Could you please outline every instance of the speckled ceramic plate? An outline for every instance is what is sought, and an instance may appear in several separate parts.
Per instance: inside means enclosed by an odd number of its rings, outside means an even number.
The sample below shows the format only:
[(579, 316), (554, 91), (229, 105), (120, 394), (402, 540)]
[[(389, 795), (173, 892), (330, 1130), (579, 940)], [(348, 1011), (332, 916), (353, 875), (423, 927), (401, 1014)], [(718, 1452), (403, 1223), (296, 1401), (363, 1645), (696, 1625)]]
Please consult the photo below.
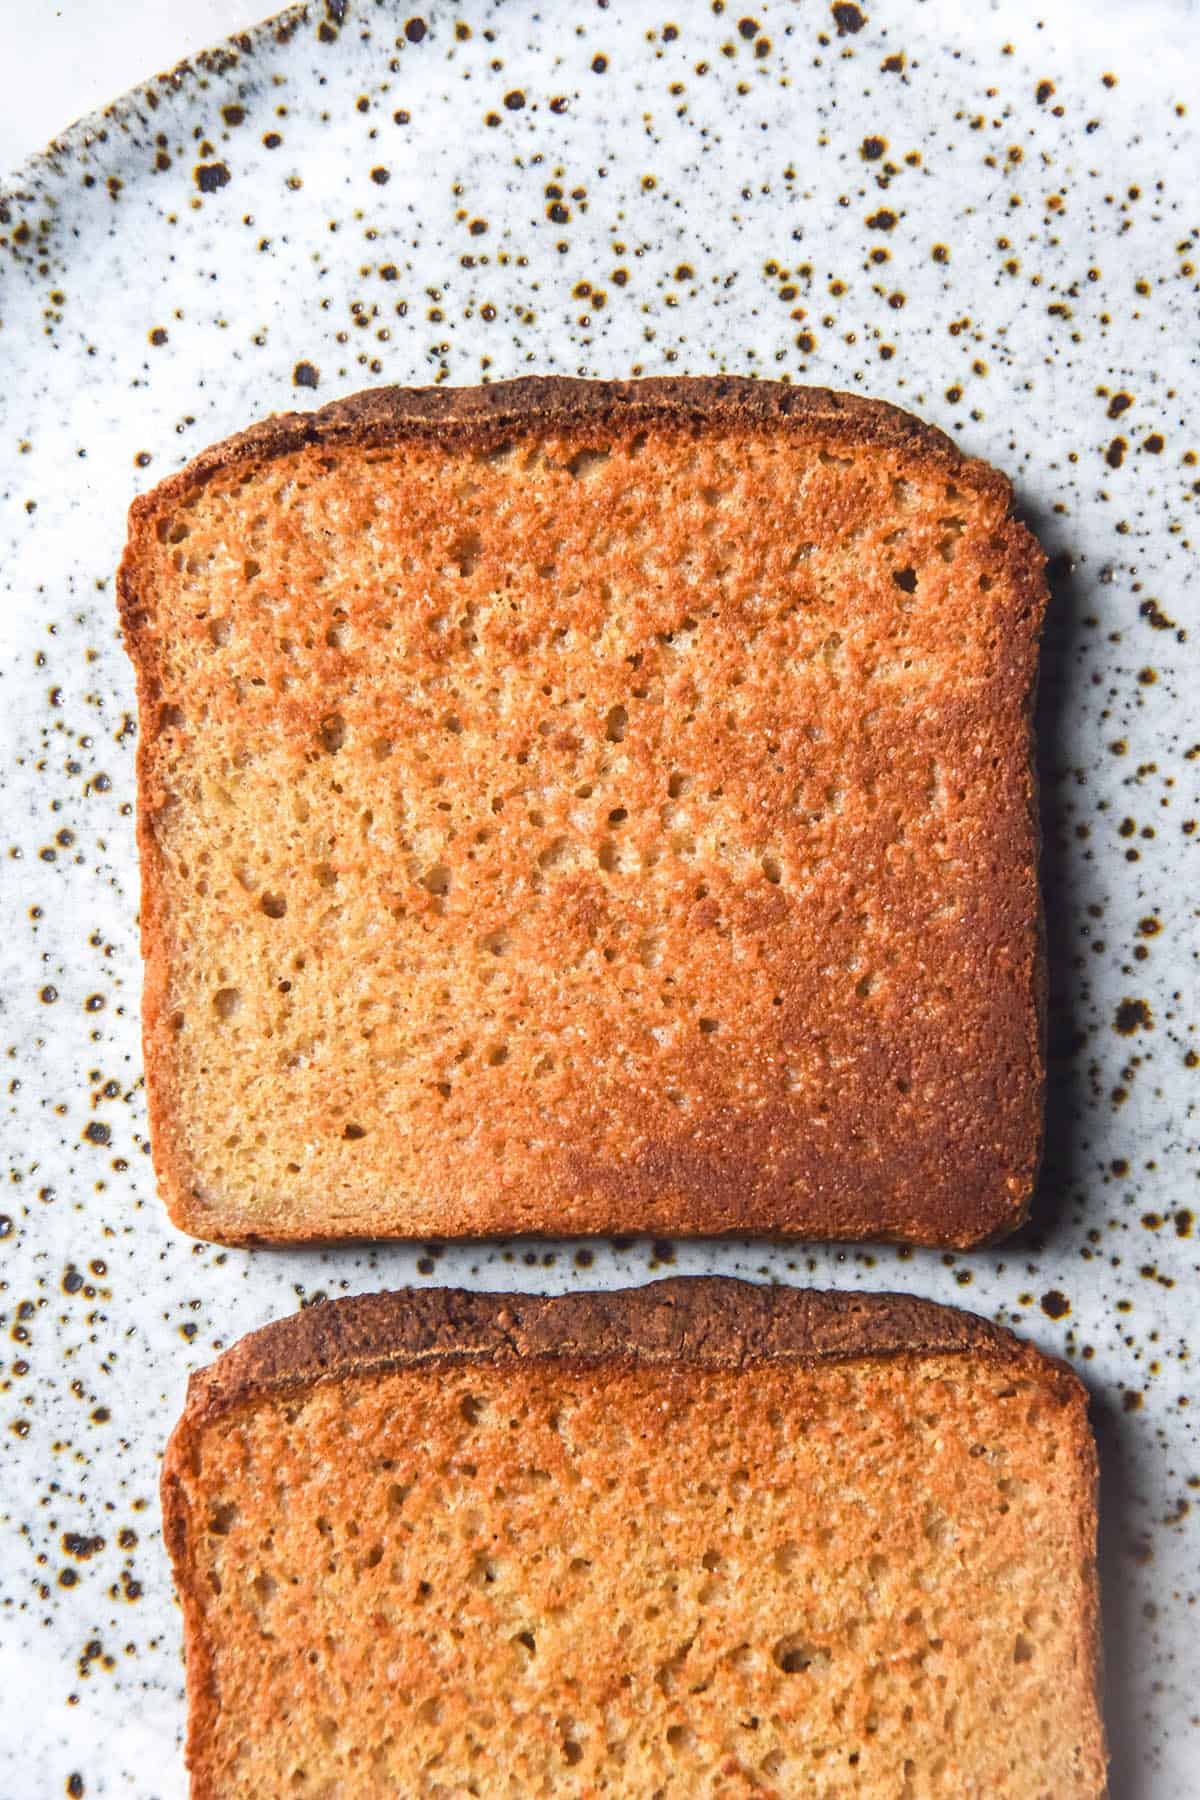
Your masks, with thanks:
[[(0, 185), (0, 717), (6, 900), (2, 983), (9, 1175), (0, 1220), (5, 1355), (0, 1383), (0, 1796), (182, 1794), (180, 1630), (159, 1534), (156, 1467), (188, 1373), (251, 1326), (322, 1296), (408, 1282), (553, 1288), (643, 1280), (664, 1266), (818, 1284), (901, 1288), (978, 1308), (1074, 1361), (1091, 1386), (1104, 1455), (1103, 1523), (1115, 1794), (1182, 1797), (1200, 1792), (1197, 1645), (1195, 1112), (1200, 1083), (1195, 896), (1200, 737), (1195, 582), (1198, 290), (1197, 131), (1184, 106), (1200, 60), (1200, 23), (1193, 5), (985, 7), (912, 0), (782, 4), (435, 5), (419, 15), (384, 0), (332, 0), (297, 11), (132, 93)], [(1053, 993), (1049, 1154), (1032, 1231), (972, 1256), (655, 1243), (237, 1253), (194, 1243), (171, 1230), (153, 1191), (139, 1066), (132, 676), (117, 637), (112, 581), (130, 496), (251, 418), (381, 381), (470, 383), (535, 370), (597, 375), (728, 370), (873, 392), (925, 415), (1015, 476), (1021, 507), (1054, 556), (1039, 722)]]

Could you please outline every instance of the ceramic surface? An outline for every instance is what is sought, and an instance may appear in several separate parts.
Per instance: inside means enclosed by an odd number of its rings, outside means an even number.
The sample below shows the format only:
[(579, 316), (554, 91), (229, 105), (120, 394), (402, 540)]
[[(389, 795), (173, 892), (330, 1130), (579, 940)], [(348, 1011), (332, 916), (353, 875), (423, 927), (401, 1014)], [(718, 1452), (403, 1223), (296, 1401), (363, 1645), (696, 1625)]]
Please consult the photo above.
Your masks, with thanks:
[[(1200, 1792), (1197, 1662), (1196, 1107), (1200, 1086), (1196, 905), (1200, 759), (1195, 541), (1200, 484), (1195, 87), (1200, 27), (1194, 6), (970, 6), (903, 0), (489, 6), (326, 0), (145, 84), (0, 185), (0, 829), (5, 905), (0, 961), (7, 1178), (0, 1209), (0, 1797), (183, 1794), (180, 1629), (159, 1534), (156, 1463), (190, 1372), (250, 1327), (320, 1297), (409, 1282), (552, 1290), (711, 1269), (773, 1280), (908, 1290), (976, 1308), (1072, 1360), (1092, 1388), (1104, 1460), (1103, 1529), (1115, 1794), (1175, 1797)], [(239, 1253), (191, 1242), (168, 1227), (150, 1176), (139, 1046), (133, 680), (117, 635), (112, 584), (129, 498), (249, 419), (384, 381), (472, 383), (532, 371), (602, 375), (726, 370), (872, 392), (923, 414), (1008, 471), (1054, 562), (1039, 719), (1053, 996), (1049, 1155), (1031, 1230), (973, 1256), (741, 1244), (516, 1245)]]

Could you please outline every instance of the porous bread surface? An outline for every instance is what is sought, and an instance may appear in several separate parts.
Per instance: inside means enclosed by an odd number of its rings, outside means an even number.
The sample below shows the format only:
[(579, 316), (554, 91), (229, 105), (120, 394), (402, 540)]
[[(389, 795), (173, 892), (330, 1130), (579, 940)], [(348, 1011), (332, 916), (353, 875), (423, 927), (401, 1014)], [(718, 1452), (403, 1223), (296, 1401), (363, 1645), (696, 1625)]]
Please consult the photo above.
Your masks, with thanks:
[(320, 1309), (347, 1319), (285, 1321), (198, 1380), (167, 1457), (163, 1503), (188, 1631), (189, 1751), (195, 1800), (259, 1796), (812, 1795), (1063, 1800), (1104, 1794), (1106, 1761), (1096, 1699), (1095, 1462), (1080, 1383), (1018, 1341), (947, 1310), (880, 1298), (753, 1294), (727, 1282), (695, 1282), (606, 1297), (379, 1296)]
[(1040, 924), (1029, 710), (1044, 593), (1041, 552), (1011, 514), (1005, 479), (893, 408), (769, 384), (533, 382), (450, 395), (389, 391), (252, 430), (135, 503), (120, 587), (126, 635), (139, 672), (146, 1063), (156, 1165), (174, 1219), (192, 1232), (228, 1240), (545, 1231), (772, 1232), (969, 1244), (1012, 1228), (1025, 1215), (1040, 1152), (1042, 1089)]

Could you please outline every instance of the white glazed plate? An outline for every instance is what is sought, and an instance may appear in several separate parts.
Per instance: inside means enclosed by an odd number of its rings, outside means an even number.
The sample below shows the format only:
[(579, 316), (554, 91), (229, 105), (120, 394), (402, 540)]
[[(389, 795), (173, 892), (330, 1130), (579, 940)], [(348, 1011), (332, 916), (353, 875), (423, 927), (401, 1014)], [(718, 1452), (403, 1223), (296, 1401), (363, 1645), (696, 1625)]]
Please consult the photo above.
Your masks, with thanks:
[[(182, 1795), (180, 1631), (157, 1521), (157, 1461), (190, 1372), (251, 1327), (321, 1297), (413, 1282), (556, 1290), (710, 1270), (815, 1285), (901, 1289), (976, 1308), (1073, 1361), (1092, 1389), (1103, 1458), (1103, 1537), (1114, 1794), (1180, 1798), (1200, 1792), (1196, 1657), (1196, 1101), (1200, 1086), (1195, 888), (1200, 794), (1195, 552), (1199, 479), (1197, 130), (1187, 105), (1200, 59), (1200, 19), (1188, 0), (1124, 7), (913, 0), (533, 5), (324, 0), (145, 84), (0, 184), (0, 606), (7, 1190), (0, 1198), (0, 1309), (7, 1334), (0, 1394), (0, 1794)], [(118, 640), (112, 583), (129, 500), (206, 445), (269, 411), (309, 406), (377, 382), (466, 384), (534, 371), (603, 376), (721, 370), (871, 392), (920, 413), (1014, 476), (1020, 507), (1054, 558), (1039, 715), (1052, 990), (1049, 1152), (1032, 1228), (1004, 1246), (967, 1256), (757, 1244), (555, 1244), (240, 1253), (194, 1243), (171, 1229), (153, 1190), (140, 1077), (132, 673)]]

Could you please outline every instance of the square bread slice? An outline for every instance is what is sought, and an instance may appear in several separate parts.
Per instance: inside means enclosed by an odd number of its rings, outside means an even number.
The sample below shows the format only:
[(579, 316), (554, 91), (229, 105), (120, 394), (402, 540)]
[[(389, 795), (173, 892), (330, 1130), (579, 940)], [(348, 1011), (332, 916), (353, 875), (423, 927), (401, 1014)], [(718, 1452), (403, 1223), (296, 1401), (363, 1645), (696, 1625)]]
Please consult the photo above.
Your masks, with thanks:
[(1066, 1367), (970, 1314), (897, 1296), (826, 1294), (705, 1279), (552, 1299), (428, 1290), (332, 1302), (266, 1327), (193, 1378), (163, 1473), (164, 1522), (184, 1612), (193, 1800), (352, 1796), (845, 1796), (847, 1800), (1098, 1800), (1107, 1763), (1098, 1700), (1095, 1457), (1082, 1385)]
[(881, 403), (781, 385), (717, 379), (595, 383), (545, 379), (456, 392), (384, 390), (267, 423), (213, 450), (133, 505), (119, 598), (139, 685), (146, 1070), (156, 1167), (172, 1217), (189, 1232), (230, 1242), (534, 1232), (773, 1233), (967, 1246), (1008, 1232), (1025, 1217), (1040, 1155), (1043, 1081), (1041, 943), (1030, 712), (1045, 591), (1041, 551), (1012, 513), (1008, 481), (917, 421)]

